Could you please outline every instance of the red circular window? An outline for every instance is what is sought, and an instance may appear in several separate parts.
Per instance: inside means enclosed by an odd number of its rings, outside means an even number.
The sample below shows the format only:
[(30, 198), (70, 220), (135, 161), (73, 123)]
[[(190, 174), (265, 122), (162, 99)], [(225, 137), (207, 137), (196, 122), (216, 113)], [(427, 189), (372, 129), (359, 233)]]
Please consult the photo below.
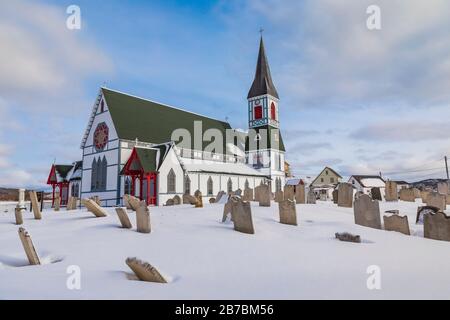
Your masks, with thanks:
[(108, 126), (104, 123), (100, 123), (97, 127), (94, 133), (94, 145), (97, 151), (105, 150), (104, 149), (108, 141), (109, 131), (109, 130)]

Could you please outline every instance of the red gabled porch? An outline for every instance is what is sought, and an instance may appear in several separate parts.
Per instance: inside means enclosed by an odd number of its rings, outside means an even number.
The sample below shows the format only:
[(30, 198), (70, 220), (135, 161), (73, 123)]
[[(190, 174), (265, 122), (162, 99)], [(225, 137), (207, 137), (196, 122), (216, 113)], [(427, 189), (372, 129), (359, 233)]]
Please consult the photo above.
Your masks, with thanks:
[[(52, 208), (54, 204), (56, 192), (58, 192), (60, 196), (62, 206), (67, 205), (68, 198), (69, 192), (69, 186), (70, 182), (60, 175), (64, 172), (59, 172), (63, 170), (66, 175), (69, 170), (71, 166), (62, 166), (52, 165), (50, 173), (47, 182), (47, 184), (52, 186)], [(64, 168), (57, 168), (62, 167)]]

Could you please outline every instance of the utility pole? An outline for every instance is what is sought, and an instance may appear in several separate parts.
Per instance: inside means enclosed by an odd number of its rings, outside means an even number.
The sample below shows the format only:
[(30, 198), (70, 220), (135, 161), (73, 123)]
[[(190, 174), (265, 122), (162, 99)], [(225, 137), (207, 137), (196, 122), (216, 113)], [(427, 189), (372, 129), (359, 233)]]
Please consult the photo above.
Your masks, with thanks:
[(448, 162), (447, 156), (444, 157), (445, 161), (446, 171), (447, 176), (447, 180), (448, 180), (450, 179), (449, 175)]

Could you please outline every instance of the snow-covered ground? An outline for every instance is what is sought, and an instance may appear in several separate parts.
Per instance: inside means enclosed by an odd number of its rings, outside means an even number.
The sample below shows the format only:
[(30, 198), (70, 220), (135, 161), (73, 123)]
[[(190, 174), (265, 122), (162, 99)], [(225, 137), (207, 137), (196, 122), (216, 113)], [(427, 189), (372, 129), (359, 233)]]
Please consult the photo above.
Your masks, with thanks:
[[(319, 202), (315, 205), (297, 205), (299, 227), (278, 224), (278, 206), (274, 204), (269, 208), (259, 207), (253, 202), (252, 209), (256, 235), (249, 235), (235, 232), (231, 223), (221, 224), (223, 205), (207, 204), (201, 210), (186, 206), (151, 208), (152, 234), (143, 234), (119, 228), (119, 221), (113, 208), (109, 209), (110, 217), (97, 218), (85, 211), (45, 211), (41, 221), (33, 220), (31, 212), (26, 214), (24, 226), (30, 233), (37, 250), (45, 264), (40, 266), (29, 266), (18, 236), (13, 214), (0, 212), (0, 299), (32, 298), (39, 299), (240, 299), (340, 299), (423, 298), (427, 299), (450, 298), (450, 243), (423, 239), (423, 226), (414, 225), (418, 203), (381, 203), (381, 210), (397, 209), (408, 216), (413, 237), (354, 225), (353, 209), (339, 208), (330, 202)], [(129, 280), (130, 271), (125, 264), (125, 258), (134, 256), (153, 264), (172, 280), (167, 284), (156, 284)], [(69, 290), (66, 285), (68, 277), (67, 268), (72, 265), (79, 266), (81, 271), (81, 290)], [(368, 277), (367, 268), (372, 265), (379, 266), (381, 273), (381, 290), (369, 290), (366, 284)], [(359, 244), (340, 242), (334, 238), (334, 233), (346, 231), (361, 235), (363, 243)], [(135, 227), (134, 213), (129, 214)]]

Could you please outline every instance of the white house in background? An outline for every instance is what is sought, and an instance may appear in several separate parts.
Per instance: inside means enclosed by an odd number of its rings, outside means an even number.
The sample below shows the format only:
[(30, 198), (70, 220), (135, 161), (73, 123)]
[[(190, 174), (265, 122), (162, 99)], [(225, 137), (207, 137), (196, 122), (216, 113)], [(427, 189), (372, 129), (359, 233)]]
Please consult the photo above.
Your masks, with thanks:
[(329, 167), (325, 167), (320, 173), (312, 182), (311, 184), (315, 191), (317, 197), (322, 200), (326, 201), (332, 199), (332, 193), (338, 183), (340, 183), (343, 177), (333, 169)]
[(384, 195), (385, 193), (385, 181), (382, 177), (375, 175), (353, 175), (349, 178), (348, 183), (352, 184), (356, 191), (360, 191), (366, 194), (370, 194), (371, 189), (375, 187), (376, 187), (380, 188), (381, 194)]
[(394, 180), (393, 183), (394, 181), (397, 185), (397, 190), (400, 191), (400, 190), (405, 188), (409, 188), (409, 186), (410, 186), (408, 182), (404, 181)]

